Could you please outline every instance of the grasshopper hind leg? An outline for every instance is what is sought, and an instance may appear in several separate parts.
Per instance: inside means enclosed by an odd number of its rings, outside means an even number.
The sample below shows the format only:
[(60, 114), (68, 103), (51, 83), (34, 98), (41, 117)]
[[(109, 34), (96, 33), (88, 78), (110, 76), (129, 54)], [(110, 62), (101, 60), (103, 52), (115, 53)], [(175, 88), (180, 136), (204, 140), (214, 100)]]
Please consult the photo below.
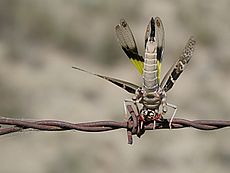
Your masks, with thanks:
[(177, 106), (169, 103), (167, 103), (167, 106), (173, 108), (174, 110), (173, 114), (170, 119), (169, 124), (169, 128), (172, 129), (172, 122), (176, 114), (177, 110)]

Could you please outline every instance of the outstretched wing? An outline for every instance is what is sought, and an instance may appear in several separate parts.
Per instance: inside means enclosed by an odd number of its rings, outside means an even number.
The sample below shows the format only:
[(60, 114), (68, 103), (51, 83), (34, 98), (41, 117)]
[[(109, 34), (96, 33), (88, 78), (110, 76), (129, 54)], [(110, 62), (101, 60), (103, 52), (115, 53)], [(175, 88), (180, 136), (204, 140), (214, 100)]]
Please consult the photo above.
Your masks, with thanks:
[(183, 52), (179, 58), (176, 62), (169, 70), (164, 77), (161, 83), (161, 88), (166, 92), (172, 88), (175, 82), (179, 77), (184, 70), (185, 67), (189, 62), (191, 58), (194, 51), (195, 44), (196, 42), (194, 37), (190, 37), (190, 38), (187, 43), (183, 51)]
[(71, 68), (76, 69), (87, 73), (98, 77), (106, 80), (122, 88), (128, 92), (132, 94), (135, 94), (136, 89), (140, 88), (136, 85), (129, 82), (118, 79), (116, 79), (114, 78), (101, 75), (90, 72), (77, 67), (72, 66), (74, 67)]
[(154, 35), (155, 39), (156, 37), (157, 49), (157, 75), (158, 83), (160, 83), (161, 65), (161, 63), (163, 59), (163, 54), (165, 46), (165, 34), (163, 24), (160, 18), (158, 17), (157, 16), (154, 20), (152, 17), (147, 27), (145, 34), (145, 48), (146, 50), (146, 45), (150, 34)]
[(124, 19), (121, 19), (120, 22), (120, 24), (115, 27), (117, 37), (121, 46), (123, 50), (131, 61), (135, 66), (140, 73), (141, 74), (143, 73), (144, 61), (143, 57), (138, 54), (138, 51), (134, 37), (127, 23)]
[(158, 79), (159, 84), (160, 82), (161, 67), (161, 63), (163, 59), (163, 54), (165, 46), (165, 34), (163, 24), (160, 18), (158, 17), (156, 17), (155, 20), (155, 27), (157, 46), (157, 65), (158, 69), (157, 73)]

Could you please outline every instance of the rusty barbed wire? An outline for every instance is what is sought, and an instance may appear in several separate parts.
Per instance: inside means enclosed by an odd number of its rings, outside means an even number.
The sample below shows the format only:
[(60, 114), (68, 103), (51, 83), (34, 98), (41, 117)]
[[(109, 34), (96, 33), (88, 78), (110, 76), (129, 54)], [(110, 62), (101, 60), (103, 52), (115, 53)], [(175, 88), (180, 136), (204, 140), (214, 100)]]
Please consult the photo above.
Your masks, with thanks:
[[(82, 123), (72, 123), (64, 121), (56, 120), (37, 120), (16, 119), (12, 118), (0, 117), (0, 135), (4, 135), (16, 132), (22, 132), (28, 129), (35, 129), (41, 131), (61, 131), (74, 130), (86, 132), (101, 132), (114, 130), (119, 129), (127, 129), (128, 143), (131, 144), (133, 143), (132, 135), (136, 135), (140, 138), (142, 134), (143, 135), (146, 130), (169, 129), (169, 119), (165, 119), (162, 121), (157, 121), (146, 124), (141, 125), (138, 117), (133, 110), (131, 106), (127, 106), (129, 112), (132, 116), (126, 121), (119, 122), (117, 121), (101, 121)], [(172, 129), (176, 129), (180, 128), (191, 127), (201, 130), (214, 130), (230, 126), (230, 121), (218, 120), (190, 120), (178, 118), (174, 118), (172, 124)]]

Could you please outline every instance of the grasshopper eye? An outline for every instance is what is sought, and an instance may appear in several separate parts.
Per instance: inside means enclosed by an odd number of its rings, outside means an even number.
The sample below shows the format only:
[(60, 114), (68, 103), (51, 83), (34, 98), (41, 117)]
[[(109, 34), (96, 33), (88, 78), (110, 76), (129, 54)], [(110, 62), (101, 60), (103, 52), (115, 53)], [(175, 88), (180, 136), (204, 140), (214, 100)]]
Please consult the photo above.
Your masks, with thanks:
[(154, 114), (151, 110), (149, 113), (149, 116), (154, 116), (155, 112)]

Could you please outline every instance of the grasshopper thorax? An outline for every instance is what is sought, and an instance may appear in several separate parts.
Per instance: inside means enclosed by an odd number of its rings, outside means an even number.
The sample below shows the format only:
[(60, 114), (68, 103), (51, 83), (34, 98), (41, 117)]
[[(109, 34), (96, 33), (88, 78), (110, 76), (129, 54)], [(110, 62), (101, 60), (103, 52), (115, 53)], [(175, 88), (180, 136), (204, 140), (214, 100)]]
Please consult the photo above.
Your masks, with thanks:
[(140, 113), (140, 114), (145, 120), (146, 121), (155, 120), (161, 118), (163, 114), (164, 114), (167, 112), (166, 103), (166, 94), (164, 90), (162, 90), (159, 86), (158, 90), (154, 91), (155, 92), (147, 91), (141, 87), (136, 90), (136, 94), (134, 98), (132, 99), (136, 102), (140, 103), (142, 106)]

